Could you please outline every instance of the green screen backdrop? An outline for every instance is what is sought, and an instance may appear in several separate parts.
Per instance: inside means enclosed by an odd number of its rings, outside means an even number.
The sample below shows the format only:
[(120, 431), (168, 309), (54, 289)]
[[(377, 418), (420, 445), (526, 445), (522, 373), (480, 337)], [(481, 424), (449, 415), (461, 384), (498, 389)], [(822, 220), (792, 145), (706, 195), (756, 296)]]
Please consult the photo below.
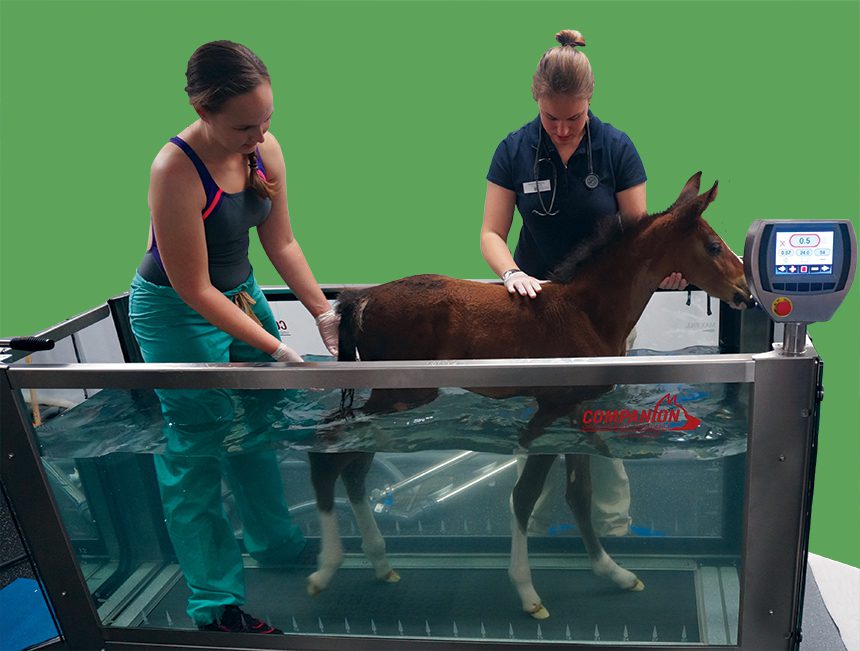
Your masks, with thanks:
[[(708, 209), (707, 218), (738, 253), (751, 220), (761, 218), (858, 218), (858, 114), (860, 19), (857, 2), (750, 1), (468, 2), (161, 2), (1, 0), (0, 23), (0, 336), (31, 334), (95, 306), (126, 290), (146, 245), (148, 169), (161, 145), (195, 118), (183, 92), (185, 63), (199, 43), (226, 38), (247, 44), (266, 62), (273, 80), (277, 108), (271, 126), (285, 149), (293, 227), (320, 283), (374, 283), (425, 271), (475, 279), (491, 275), (480, 255), (478, 239), (489, 160), (500, 139), (537, 115), (529, 84), (538, 59), (559, 29), (573, 27), (584, 33), (596, 78), (594, 113), (628, 133), (639, 148), (648, 174), (648, 207), (653, 213), (668, 207), (692, 172), (703, 170), (703, 185), (720, 179), (719, 199)], [(860, 344), (856, 288), (831, 322), (810, 327), (825, 364), (826, 397), (823, 408), (811, 547), (818, 554), (860, 567)], [(281, 283), (256, 244), (251, 252), (261, 284)]]

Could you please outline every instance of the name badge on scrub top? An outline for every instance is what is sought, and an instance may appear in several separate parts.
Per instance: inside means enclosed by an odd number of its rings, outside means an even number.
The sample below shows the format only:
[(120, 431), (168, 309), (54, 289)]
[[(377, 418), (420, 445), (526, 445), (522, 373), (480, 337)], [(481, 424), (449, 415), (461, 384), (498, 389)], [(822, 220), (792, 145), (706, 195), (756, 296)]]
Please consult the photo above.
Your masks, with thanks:
[(523, 193), (528, 194), (535, 193), (539, 191), (542, 192), (551, 190), (551, 183), (549, 179), (544, 180), (525, 182), (523, 184)]

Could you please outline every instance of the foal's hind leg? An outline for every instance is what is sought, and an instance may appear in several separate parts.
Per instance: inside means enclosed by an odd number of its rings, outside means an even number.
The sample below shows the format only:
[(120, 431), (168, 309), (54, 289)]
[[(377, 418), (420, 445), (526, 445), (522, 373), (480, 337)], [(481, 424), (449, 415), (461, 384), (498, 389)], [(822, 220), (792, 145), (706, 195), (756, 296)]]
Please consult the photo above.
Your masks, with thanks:
[(343, 549), (337, 521), (337, 515), (334, 509), (335, 487), (336, 480), (344, 467), (365, 453), (318, 453), (310, 452), (309, 456), (312, 484), (315, 492), (321, 530), (321, 549), (318, 559), (318, 568), (308, 578), (307, 591), (310, 596), (316, 596), (327, 587), (343, 560)]
[(590, 467), (590, 459), (589, 455), (565, 454), (567, 478), (566, 500), (574, 515), (587, 553), (592, 563), (592, 569), (596, 575), (610, 579), (617, 586), (625, 590), (640, 591), (644, 589), (644, 584), (631, 572), (619, 566), (605, 551), (596, 534), (591, 517), (591, 507), (592, 491)]
[(376, 578), (382, 581), (393, 583), (400, 580), (399, 574), (391, 568), (385, 553), (385, 542), (379, 530), (366, 496), (365, 481), (373, 458), (373, 454), (367, 454), (344, 468), (341, 475), (354, 513), (359, 531), (362, 538), (362, 550), (373, 566)]
[(528, 523), (535, 504), (541, 493), (548, 473), (557, 455), (532, 455), (527, 458), (525, 465), (512, 493), (512, 543), (509, 576), (521, 599), (523, 610), (537, 619), (546, 619), (549, 615), (533, 585), (528, 558), (527, 533)]
[[(385, 544), (373, 517), (365, 496), (364, 481), (374, 454), (362, 452), (340, 453), (309, 453), (312, 483), (315, 490), (321, 529), (321, 550), (318, 560), (318, 569), (308, 577), (307, 592), (314, 597), (327, 587), (343, 560), (343, 548), (334, 507), (335, 483), (338, 476), (343, 478), (363, 541), (363, 550), (373, 564), (377, 578), (389, 582), (397, 582), (400, 577), (390, 566), (385, 556)], [(368, 400), (360, 409), (365, 413), (379, 413), (402, 410), (430, 402), (438, 395), (438, 389), (374, 389)]]

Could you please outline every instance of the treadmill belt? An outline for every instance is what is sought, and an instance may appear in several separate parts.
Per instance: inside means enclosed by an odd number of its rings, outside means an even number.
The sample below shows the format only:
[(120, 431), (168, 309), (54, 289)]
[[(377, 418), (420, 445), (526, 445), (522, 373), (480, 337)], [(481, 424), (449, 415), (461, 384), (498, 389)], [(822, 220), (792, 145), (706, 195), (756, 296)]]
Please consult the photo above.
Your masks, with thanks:
[[(307, 597), (305, 586), (309, 566), (280, 569), (246, 568), (247, 611), (290, 633), (371, 635), (412, 637), (565, 641), (700, 642), (694, 572), (682, 570), (636, 570), (646, 587), (643, 592), (623, 592), (586, 570), (540, 569), (531, 571), (535, 585), (551, 617), (539, 622), (521, 611), (518, 597), (504, 569), (403, 569), (400, 583), (387, 584), (376, 581), (370, 568), (341, 568), (328, 589), (316, 598)], [(193, 628), (184, 608), (189, 591), (181, 579), (148, 614), (145, 626)]]

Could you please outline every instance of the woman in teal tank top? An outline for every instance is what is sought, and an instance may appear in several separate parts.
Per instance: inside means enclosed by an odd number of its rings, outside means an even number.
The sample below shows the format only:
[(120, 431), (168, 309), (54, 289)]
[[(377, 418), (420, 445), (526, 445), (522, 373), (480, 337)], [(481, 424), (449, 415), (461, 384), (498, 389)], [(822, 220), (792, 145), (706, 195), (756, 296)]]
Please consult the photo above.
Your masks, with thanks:
[[(284, 158), (277, 140), (268, 131), (273, 110), (272, 88), (266, 67), (247, 47), (228, 41), (216, 41), (197, 48), (188, 64), (186, 93), (199, 118), (164, 146), (152, 163), (148, 198), (151, 218), (150, 242), (131, 287), (129, 307), (132, 328), (146, 362), (302, 361), (298, 353), (281, 342), (276, 321), (252, 273), (248, 257), (249, 229), (254, 226), (269, 260), (317, 322), (326, 348), (336, 356), (338, 320), (316, 281), (291, 228), (286, 193)], [(267, 633), (282, 632), (244, 612), (243, 558), (221, 500), (222, 474), (232, 486), (243, 521), (243, 540), (247, 551), (261, 563), (291, 563), (304, 548), (304, 537), (289, 516), (275, 454), (264, 445), (245, 453), (225, 455), (223, 441), (234, 420), (237, 395), (227, 390), (158, 390), (164, 417), (165, 453), (154, 458), (168, 531), (191, 593), (186, 611), (196, 626), (208, 630)]]

